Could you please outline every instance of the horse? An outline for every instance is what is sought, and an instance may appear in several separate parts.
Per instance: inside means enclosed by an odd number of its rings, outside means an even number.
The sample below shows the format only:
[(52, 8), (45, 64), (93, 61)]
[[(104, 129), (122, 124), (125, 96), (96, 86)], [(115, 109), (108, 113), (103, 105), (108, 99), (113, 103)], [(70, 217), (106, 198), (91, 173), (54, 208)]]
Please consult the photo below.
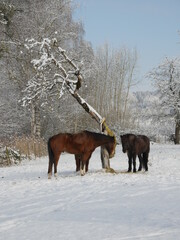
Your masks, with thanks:
[[(81, 157), (81, 155), (79, 154), (75, 154), (76, 170), (76, 172), (80, 171)], [(112, 145), (111, 141), (110, 143), (108, 143), (104, 145), (101, 146), (101, 147), (106, 149), (105, 155), (106, 154), (108, 154), (108, 158), (109, 157), (111, 158), (110, 154), (112, 146)], [(88, 172), (89, 160), (87, 160), (85, 164), (85, 172)], [(102, 153), (103, 155), (103, 151), (101, 149), (101, 160), (103, 165), (102, 157), (103, 159)], [(104, 164), (103, 167), (104, 168), (105, 168)]]
[(60, 133), (51, 137), (48, 141), (48, 153), (49, 157), (48, 174), (48, 178), (51, 178), (53, 164), (54, 166), (54, 175), (57, 176), (57, 167), (60, 156), (62, 152), (66, 152), (75, 155), (75, 158), (79, 159), (80, 168), (80, 172), (82, 176), (85, 175), (86, 170), (88, 170), (88, 163), (94, 150), (98, 147), (107, 144), (109, 144), (109, 149), (108, 149), (110, 157), (113, 157), (115, 153), (115, 149), (116, 145), (115, 137), (108, 136), (104, 134), (97, 133), (88, 131), (84, 131), (77, 133), (73, 134), (69, 133)]
[(128, 172), (131, 172), (132, 168), (132, 159), (133, 161), (133, 172), (136, 172), (136, 157), (138, 154), (139, 162), (139, 166), (138, 171), (142, 171), (142, 167), (146, 170), (144, 171), (148, 171), (148, 158), (150, 150), (150, 141), (148, 137), (144, 135), (125, 134), (120, 136), (121, 137), (122, 149), (123, 153), (127, 153), (129, 161), (127, 162), (129, 163)]
[[(82, 159), (81, 154), (75, 154), (76, 169), (76, 172), (80, 171), (81, 161), (81, 157)], [(88, 172), (89, 161), (88, 159), (85, 163), (85, 172)]]

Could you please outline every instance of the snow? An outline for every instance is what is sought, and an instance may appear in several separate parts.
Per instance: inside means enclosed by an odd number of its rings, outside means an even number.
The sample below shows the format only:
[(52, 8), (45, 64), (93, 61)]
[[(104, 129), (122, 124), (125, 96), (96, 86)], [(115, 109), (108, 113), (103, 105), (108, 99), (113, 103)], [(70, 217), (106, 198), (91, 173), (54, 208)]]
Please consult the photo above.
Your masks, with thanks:
[(118, 174), (105, 173), (101, 168), (100, 153), (99, 148), (94, 152), (90, 161), (89, 171), (85, 176), (81, 177), (75, 170), (75, 161), (73, 155), (63, 154), (59, 162), (58, 169), (59, 174), (58, 179), (53, 178), (49, 181), (47, 174), (48, 161), (47, 157), (29, 161), (23, 161), (21, 165), (3, 168), (0, 169), (0, 239), (12, 240), (16, 239), (41, 240), (58, 239), (67, 240), (71, 239), (76, 240), (102, 240), (150, 239), (167, 240), (171, 239), (175, 240), (180, 239), (180, 175), (179, 171), (180, 167), (180, 146), (171, 145), (151, 144), (151, 149), (149, 163), (149, 171), (137, 173), (126, 173), (127, 167), (127, 156), (121, 152), (121, 145), (117, 146), (115, 157), (111, 159), (111, 167), (117, 170)]

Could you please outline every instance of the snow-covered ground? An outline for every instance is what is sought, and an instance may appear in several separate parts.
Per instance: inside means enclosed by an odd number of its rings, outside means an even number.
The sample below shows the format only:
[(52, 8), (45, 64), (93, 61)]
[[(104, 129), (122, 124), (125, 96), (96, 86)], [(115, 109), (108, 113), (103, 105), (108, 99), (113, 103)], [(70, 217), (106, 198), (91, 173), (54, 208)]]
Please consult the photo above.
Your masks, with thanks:
[(118, 174), (105, 173), (101, 168), (100, 154), (98, 149), (94, 152), (90, 162), (89, 173), (82, 177), (75, 173), (75, 161), (73, 155), (63, 154), (59, 162), (58, 169), (59, 174), (58, 179), (53, 178), (48, 181), (47, 174), (48, 158), (43, 158), (24, 162), (20, 165), (0, 169), (0, 240), (15, 240), (58, 240), (105, 240), (142, 239), (175, 240), (180, 239), (180, 146), (153, 144), (151, 148), (149, 164), (149, 172), (133, 173), (124, 173), (127, 169), (127, 156), (121, 152), (121, 145), (116, 147), (116, 155), (111, 161), (111, 167), (118, 171)]

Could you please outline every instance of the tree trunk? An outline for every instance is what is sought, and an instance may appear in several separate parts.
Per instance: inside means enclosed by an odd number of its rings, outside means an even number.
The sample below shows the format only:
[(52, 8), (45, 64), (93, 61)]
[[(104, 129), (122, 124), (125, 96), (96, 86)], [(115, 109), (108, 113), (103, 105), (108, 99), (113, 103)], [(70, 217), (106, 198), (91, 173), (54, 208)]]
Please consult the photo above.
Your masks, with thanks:
[[(101, 158), (102, 168), (106, 169), (110, 168), (109, 154), (107, 150), (104, 146), (101, 146)], [(104, 134), (108, 135), (108, 133), (105, 128), (104, 124), (100, 124), (100, 131), (106, 133)]]
[(178, 121), (176, 122), (175, 131), (175, 144), (180, 144), (180, 125)]
[(77, 92), (71, 91), (70, 92), (71, 94), (77, 101), (85, 110), (86, 112), (90, 114), (92, 118), (96, 120), (97, 123), (101, 124), (104, 119), (105, 118), (103, 118), (94, 110), (95, 109), (91, 107)]
[[(100, 131), (105, 133), (106, 135), (110, 135), (115, 137), (114, 133), (110, 130), (105, 122), (105, 118), (102, 118), (95, 110), (95, 109), (90, 106), (75, 90), (75, 92), (70, 88), (72, 87), (68, 86), (68, 89), (71, 94), (85, 110), (86, 112), (90, 114), (92, 118), (96, 120), (96, 121), (100, 126)], [(102, 146), (101, 149), (101, 156), (102, 168), (109, 169), (111, 169), (111, 172), (114, 172), (113, 169), (110, 168), (110, 163), (109, 159), (110, 157), (108, 152), (105, 147)]]
[[(81, 86), (82, 79), (83, 79), (79, 69), (71, 59), (67, 56), (65, 51), (62, 49), (58, 47), (58, 50), (60, 53), (64, 58), (70, 65), (74, 70), (74, 74), (77, 78), (77, 82), (76, 82), (72, 84), (72, 82), (69, 78), (68, 80), (68, 75), (66, 71), (62, 66), (59, 61), (57, 61), (52, 55), (52, 62), (60, 69), (64, 79), (64, 84), (65, 82), (66, 86), (67, 89), (70, 93), (76, 100), (85, 110), (86, 112), (90, 114), (92, 118), (96, 120), (96, 121), (100, 126), (100, 128), (103, 132), (103, 129), (106, 130), (107, 135), (113, 136), (115, 137), (114, 133), (110, 130), (105, 122), (105, 119), (100, 116), (99, 113), (96, 112), (95, 109), (90, 106), (77, 92), (77, 91)], [(110, 157), (106, 149), (104, 147), (104, 151), (103, 149), (101, 150), (105, 153), (103, 154), (102, 155), (102, 166), (103, 168), (106, 167), (109, 169), (110, 169), (110, 165), (109, 160)], [(56, 48), (57, 46), (56, 41), (52, 43)], [(47, 50), (50, 56), (49, 49), (45, 49)]]
[(31, 123), (31, 133), (34, 138), (40, 138), (41, 136), (41, 130), (40, 115), (40, 110), (38, 106), (34, 103), (32, 103), (31, 109), (32, 107)]
[(174, 140), (175, 144), (180, 144), (180, 114), (179, 109), (176, 110), (176, 114), (175, 123), (176, 121), (175, 130), (175, 139)]

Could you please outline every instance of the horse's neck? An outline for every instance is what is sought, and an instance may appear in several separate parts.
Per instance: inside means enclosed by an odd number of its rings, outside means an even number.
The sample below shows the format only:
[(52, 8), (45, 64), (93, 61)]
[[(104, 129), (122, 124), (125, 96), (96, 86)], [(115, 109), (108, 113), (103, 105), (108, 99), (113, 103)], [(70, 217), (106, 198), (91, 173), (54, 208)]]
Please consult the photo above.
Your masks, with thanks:
[(99, 136), (95, 138), (95, 141), (96, 147), (103, 145), (104, 145), (110, 142), (110, 138), (108, 136), (104, 135), (97, 135)]

